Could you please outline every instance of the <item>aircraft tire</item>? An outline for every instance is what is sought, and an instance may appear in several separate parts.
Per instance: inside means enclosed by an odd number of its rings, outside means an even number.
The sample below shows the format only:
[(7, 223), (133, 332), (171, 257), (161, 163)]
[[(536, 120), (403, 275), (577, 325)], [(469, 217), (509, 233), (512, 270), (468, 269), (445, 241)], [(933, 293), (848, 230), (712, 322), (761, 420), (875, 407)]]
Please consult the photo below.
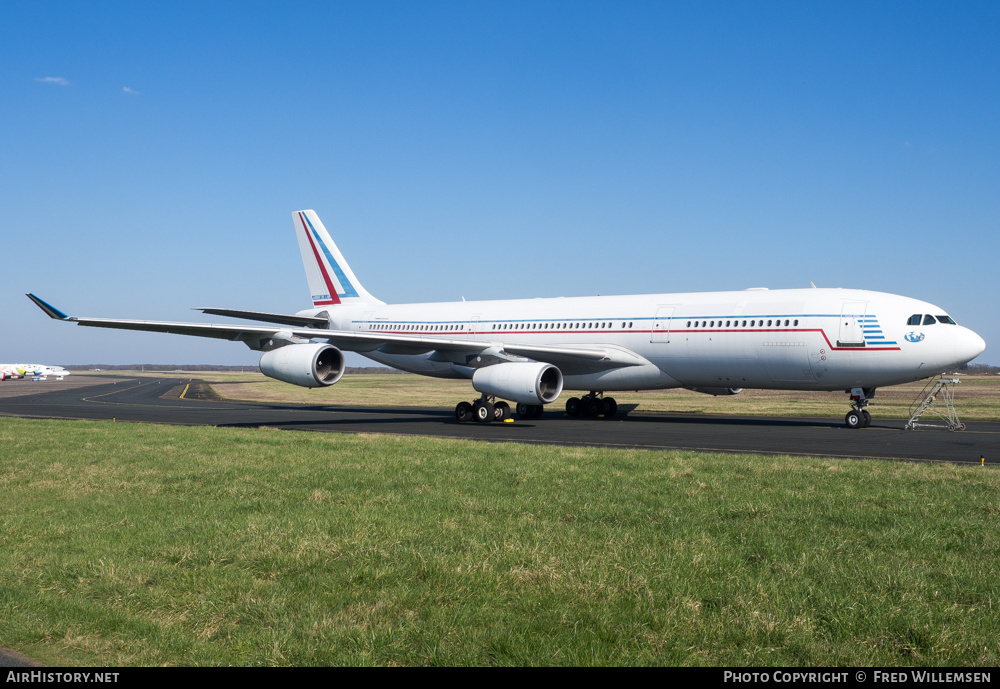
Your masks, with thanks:
[(865, 410), (862, 410), (863, 421), (861, 428), (867, 428), (871, 425), (872, 418), (871, 414)]
[(511, 418), (511, 410), (509, 404), (504, 401), (498, 401), (494, 406), (494, 421), (502, 421)]
[(472, 411), (473, 413), (472, 405), (463, 401), (458, 404), (455, 409), (455, 413), (456, 419), (460, 422), (467, 422), (472, 420), (473, 416)]
[(858, 412), (852, 409), (845, 417), (845, 423), (849, 429), (850, 428), (854, 429), (862, 427), (863, 419), (862, 415)]
[(580, 416), (583, 408), (580, 398), (572, 397), (566, 401), (566, 411), (568, 415), (573, 417)]
[(483, 423), (493, 422), (495, 411), (494, 405), (488, 402), (477, 402), (473, 406), (472, 410), (474, 419), (478, 422)]

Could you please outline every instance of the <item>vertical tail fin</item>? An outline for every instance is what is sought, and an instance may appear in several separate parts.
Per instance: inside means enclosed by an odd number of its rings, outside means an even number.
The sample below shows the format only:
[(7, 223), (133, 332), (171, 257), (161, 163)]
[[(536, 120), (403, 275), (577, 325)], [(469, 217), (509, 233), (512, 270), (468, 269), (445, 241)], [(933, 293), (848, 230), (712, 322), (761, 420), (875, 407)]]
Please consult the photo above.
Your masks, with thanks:
[(356, 301), (363, 302), (381, 303), (363, 288), (317, 215), (312, 209), (292, 212), (294, 225), (314, 307), (327, 306)]

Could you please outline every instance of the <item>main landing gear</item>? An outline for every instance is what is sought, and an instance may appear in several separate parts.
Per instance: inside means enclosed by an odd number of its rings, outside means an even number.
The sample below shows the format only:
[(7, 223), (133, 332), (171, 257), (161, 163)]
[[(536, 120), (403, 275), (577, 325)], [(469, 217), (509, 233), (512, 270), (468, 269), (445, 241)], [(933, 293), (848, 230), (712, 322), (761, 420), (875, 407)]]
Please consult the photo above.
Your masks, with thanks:
[(871, 423), (872, 416), (866, 409), (870, 400), (875, 394), (875, 388), (852, 388), (849, 392), (852, 402), (851, 409), (845, 417), (845, 423), (848, 428), (867, 428)]
[(617, 409), (617, 404), (613, 397), (604, 397), (602, 392), (592, 391), (581, 398), (570, 398), (566, 403), (566, 411), (568, 415), (573, 417), (582, 416), (600, 417), (609, 418), (615, 416)]
[[(496, 399), (485, 395), (473, 403), (461, 402), (455, 407), (455, 415), (458, 422), (476, 421), (482, 423), (489, 423), (495, 421), (502, 421), (512, 418), (510, 404), (504, 401), (492, 401)], [(518, 415), (522, 418), (527, 418), (520, 413), (522, 406), (531, 406), (518, 404)], [(541, 416), (541, 405), (538, 405), (538, 416)]]

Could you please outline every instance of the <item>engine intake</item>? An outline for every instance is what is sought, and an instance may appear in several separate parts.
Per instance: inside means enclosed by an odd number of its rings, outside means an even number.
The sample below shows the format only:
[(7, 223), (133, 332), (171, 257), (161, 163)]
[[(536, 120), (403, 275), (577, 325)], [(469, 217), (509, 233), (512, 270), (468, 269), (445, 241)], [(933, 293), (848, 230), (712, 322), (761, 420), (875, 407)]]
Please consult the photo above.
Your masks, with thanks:
[(259, 364), (261, 372), (267, 376), (285, 382), (309, 388), (330, 386), (338, 382), (344, 373), (346, 362), (343, 353), (337, 348), (328, 344), (311, 343), (287, 345), (263, 354)]
[(488, 366), (478, 369), (474, 372), (472, 380), (473, 386), (477, 391), (519, 403), (535, 405), (540, 404), (547, 404), (556, 400), (562, 392), (563, 384), (563, 375), (558, 368), (550, 364), (535, 362), (527, 363), (505, 363)]

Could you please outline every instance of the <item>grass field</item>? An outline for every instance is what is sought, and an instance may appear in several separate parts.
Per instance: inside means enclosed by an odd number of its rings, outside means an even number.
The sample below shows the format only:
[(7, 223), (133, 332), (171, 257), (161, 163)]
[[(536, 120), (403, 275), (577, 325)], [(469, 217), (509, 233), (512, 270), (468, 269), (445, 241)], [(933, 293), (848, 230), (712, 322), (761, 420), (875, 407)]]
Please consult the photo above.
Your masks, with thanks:
[(93, 422), (0, 419), (0, 642), (45, 663), (60, 665), (621, 665), (996, 665), (1000, 660), (1000, 470), (987, 468), (775, 457), (544, 447), (443, 440)]
[[(336, 385), (322, 389), (307, 389), (272, 380), (258, 374), (199, 372), (185, 375), (210, 382), (221, 397), (234, 400), (343, 405), (349, 406), (436, 407), (451, 409), (461, 400), (472, 401), (477, 395), (468, 381), (444, 380), (408, 374), (379, 374), (347, 375)], [(715, 397), (682, 389), (671, 390), (612, 393), (620, 405), (633, 405), (635, 412), (785, 416), (843, 417), (849, 409), (849, 401), (845, 392), (818, 392), (747, 390), (735, 396)], [(1000, 420), (1000, 376), (960, 376), (961, 383), (955, 388), (956, 407), (961, 420)], [(869, 409), (876, 418), (909, 418), (909, 407), (927, 383), (922, 382), (880, 388)], [(574, 393), (564, 392), (554, 407), (563, 408), (564, 400)]]

